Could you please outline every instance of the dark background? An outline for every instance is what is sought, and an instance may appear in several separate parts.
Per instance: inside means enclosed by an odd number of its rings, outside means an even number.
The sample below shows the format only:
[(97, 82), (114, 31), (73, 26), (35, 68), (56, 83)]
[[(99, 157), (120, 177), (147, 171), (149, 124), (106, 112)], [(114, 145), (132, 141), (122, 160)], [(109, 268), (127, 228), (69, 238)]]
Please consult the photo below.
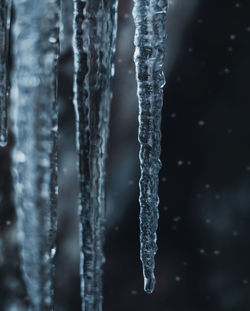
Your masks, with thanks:
[[(133, 39), (134, 27), (131, 15), (131, 2), (121, 0), (119, 7), (119, 22), (118, 41), (110, 133), (107, 185), (108, 196), (107, 207), (106, 263), (104, 269), (104, 310), (204, 311), (247, 311), (250, 307), (250, 266), (250, 124), (250, 2), (246, 0), (195, 1), (175, 0), (171, 1), (168, 14), (166, 54), (166, 81), (162, 119), (162, 165), (159, 188), (160, 202), (160, 217), (158, 233), (159, 250), (156, 257), (156, 289), (152, 295), (144, 294), (141, 264), (139, 259), (138, 200), (138, 184), (139, 172), (137, 132), (137, 107), (133, 59)], [(74, 127), (74, 113), (72, 103), (72, 67), (70, 2), (65, 0), (63, 13), (64, 27), (64, 39), (59, 69), (60, 127), (59, 150), (59, 216), (56, 291), (56, 311), (80, 311), (80, 283), (78, 275), (78, 266), (77, 185)], [(9, 146), (0, 150), (0, 311), (25, 310), (27, 299), (20, 272), (20, 266), (16, 241), (15, 214), (12, 197), (12, 183), (10, 169), (11, 137)]]

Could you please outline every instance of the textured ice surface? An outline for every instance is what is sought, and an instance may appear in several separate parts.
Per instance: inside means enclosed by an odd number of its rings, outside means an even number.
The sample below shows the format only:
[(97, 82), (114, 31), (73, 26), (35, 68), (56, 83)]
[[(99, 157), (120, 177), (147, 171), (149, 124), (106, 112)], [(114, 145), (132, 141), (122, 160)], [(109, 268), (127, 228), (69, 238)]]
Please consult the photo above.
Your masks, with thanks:
[(161, 134), (160, 128), (161, 122), (161, 112), (163, 100), (163, 87), (165, 83), (163, 70), (164, 54), (164, 46), (166, 34), (165, 25), (166, 14), (168, 2), (167, 0), (134, 0), (134, 5), (133, 14), (136, 28), (135, 35), (135, 50), (134, 59), (136, 67), (137, 92), (139, 103), (139, 133), (140, 151), (139, 156), (140, 160), (141, 176), (139, 184), (140, 188), (140, 245), (141, 243), (140, 255), (143, 267), (144, 283), (145, 292), (152, 293), (155, 285), (154, 269), (155, 267), (154, 257), (157, 251), (156, 236), (156, 232), (158, 225), (158, 176), (161, 165), (160, 158), (161, 146), (160, 148)]
[(74, 24), (73, 28), (74, 34), (73, 42), (75, 59), (74, 100), (76, 114), (77, 144), (79, 155), (79, 169), (80, 191), (79, 207), (80, 225), (81, 260), (81, 282), (82, 310), (102, 310), (102, 267), (104, 260), (103, 248), (105, 211), (105, 166), (111, 96), (111, 81), (114, 70), (113, 60), (114, 56), (117, 21), (117, 0), (107, 1), (92, 0), (84, 1), (74, 0)]
[(7, 112), (7, 101), (8, 87), (7, 66), (8, 60), (9, 40), (10, 18), (11, 4), (11, 0), (1, 0), (0, 3), (0, 146), (3, 147), (7, 145), (8, 135)]
[(13, 55), (14, 63), (12, 79), (12, 118), (15, 143), (12, 155), (13, 167), (14, 186), (19, 232), (23, 275), (29, 297), (33, 310), (53, 310), (53, 259), (55, 252), (56, 213), (57, 191), (57, 157), (56, 150), (57, 128), (57, 105), (56, 101), (57, 83), (57, 62), (59, 54), (59, 20), (60, 6), (58, 0), (14, 0), (15, 20), (13, 27), (13, 42), (14, 46)]

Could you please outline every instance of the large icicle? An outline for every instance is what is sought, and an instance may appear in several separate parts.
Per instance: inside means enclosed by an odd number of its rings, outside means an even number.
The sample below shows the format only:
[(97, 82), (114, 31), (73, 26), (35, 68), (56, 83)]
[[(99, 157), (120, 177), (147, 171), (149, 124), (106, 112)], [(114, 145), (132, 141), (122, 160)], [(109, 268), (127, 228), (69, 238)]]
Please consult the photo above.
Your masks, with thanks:
[(10, 18), (11, 4), (11, 0), (1, 0), (0, 3), (0, 146), (3, 147), (7, 145), (8, 134), (7, 113), (7, 99), (8, 88), (7, 65), (8, 61), (9, 41)]
[(59, 54), (59, 23), (60, 5), (59, 0), (14, 0), (15, 20), (13, 28), (13, 39), (14, 49), (13, 54), (14, 64), (12, 80), (12, 116), (15, 144), (12, 155), (13, 167), (14, 187), (20, 239), (20, 243), (23, 275), (30, 301), (32, 311), (53, 310), (53, 258), (55, 254), (56, 207), (57, 197), (57, 158), (56, 151), (57, 129), (57, 65)]
[(163, 99), (163, 87), (165, 83), (163, 68), (165, 32), (165, 23), (167, 7), (167, 0), (134, 0), (134, 5), (133, 14), (136, 28), (135, 37), (135, 52), (134, 59), (136, 67), (136, 74), (138, 90), (137, 91), (139, 103), (139, 132), (140, 152), (139, 156), (140, 160), (141, 176), (139, 184), (140, 188), (140, 245), (141, 243), (140, 255), (143, 267), (144, 283), (145, 292), (152, 293), (155, 285), (154, 269), (155, 267), (154, 257), (157, 251), (156, 236), (156, 232), (158, 225), (158, 205), (159, 201), (158, 194), (158, 176), (161, 165), (160, 158), (160, 146), (161, 134), (160, 130), (161, 118), (161, 111)]
[(97, 311), (102, 309), (102, 265), (104, 261), (103, 247), (104, 233), (105, 201), (105, 166), (108, 132), (109, 116), (111, 97), (111, 81), (114, 70), (113, 64), (117, 23), (117, 0), (92, 0), (86, 1), (74, 0), (74, 36), (73, 43), (74, 47), (75, 63), (74, 103), (76, 112), (77, 142), (79, 158), (80, 200), (79, 204), (80, 224), (81, 262), (81, 281), (82, 311)]

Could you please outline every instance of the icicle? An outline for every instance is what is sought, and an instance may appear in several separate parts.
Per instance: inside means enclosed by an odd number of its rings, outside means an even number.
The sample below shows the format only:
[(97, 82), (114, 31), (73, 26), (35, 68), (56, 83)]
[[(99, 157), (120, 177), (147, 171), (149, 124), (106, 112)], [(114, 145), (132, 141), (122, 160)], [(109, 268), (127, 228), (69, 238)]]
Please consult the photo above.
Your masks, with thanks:
[(49, 40), (52, 44), (54, 61), (54, 65), (52, 69), (53, 78), (54, 96), (52, 103), (52, 108), (50, 116), (52, 121), (51, 134), (51, 141), (50, 164), (51, 173), (50, 182), (50, 245), (50, 249), (51, 271), (52, 275), (51, 296), (52, 296), (51, 303), (51, 311), (54, 310), (54, 301), (55, 279), (55, 266), (56, 244), (57, 222), (57, 215), (58, 193), (58, 143), (58, 96), (58, 63), (60, 55), (60, 38), (61, 16), (61, 0), (53, 0), (55, 6), (54, 27)]
[(8, 135), (7, 112), (7, 98), (8, 89), (7, 66), (8, 60), (9, 40), (10, 18), (11, 4), (11, 0), (1, 0), (0, 5), (0, 146), (3, 147), (7, 145)]
[(161, 116), (161, 111), (163, 99), (163, 88), (165, 81), (163, 71), (164, 46), (165, 34), (165, 22), (167, 7), (167, 0), (134, 0), (134, 5), (133, 14), (136, 28), (135, 37), (135, 52), (134, 59), (136, 67), (136, 74), (138, 90), (139, 110), (139, 131), (140, 155), (139, 153), (141, 172), (140, 185), (140, 240), (141, 246), (140, 255), (143, 267), (144, 281), (144, 288), (146, 292), (151, 293), (153, 292), (155, 284), (154, 270), (155, 266), (154, 257), (157, 251), (156, 236), (156, 232), (158, 225), (158, 205), (159, 201), (158, 194), (158, 176), (161, 165), (160, 158), (160, 146), (161, 134), (160, 130)]
[(113, 63), (117, 22), (117, 0), (107, 1), (94, 0), (86, 1), (74, 0), (74, 36), (73, 40), (75, 60), (74, 104), (76, 113), (77, 129), (77, 144), (79, 155), (80, 204), (79, 202), (80, 226), (81, 260), (81, 281), (82, 311), (102, 310), (102, 265), (104, 261), (103, 249), (105, 205), (105, 167), (111, 94), (111, 80), (114, 69)]
[(56, 96), (57, 86), (57, 63), (59, 55), (59, 19), (60, 7), (59, 0), (13, 0), (16, 18), (13, 28), (13, 38), (14, 50), (13, 54), (14, 64), (12, 82), (12, 116), (15, 145), (12, 154), (14, 185), (20, 240), (22, 267), (25, 282), (33, 311), (53, 310), (53, 258), (55, 254), (56, 207), (57, 197), (57, 159), (56, 150), (57, 128), (57, 100)]

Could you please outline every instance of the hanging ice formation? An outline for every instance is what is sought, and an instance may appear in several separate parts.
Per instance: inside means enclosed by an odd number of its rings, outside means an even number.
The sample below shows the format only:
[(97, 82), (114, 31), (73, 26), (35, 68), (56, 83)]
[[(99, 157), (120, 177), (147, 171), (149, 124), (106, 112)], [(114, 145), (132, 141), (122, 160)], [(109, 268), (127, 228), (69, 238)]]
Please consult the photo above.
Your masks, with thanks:
[(7, 101), (8, 87), (7, 66), (8, 60), (9, 40), (10, 18), (11, 4), (11, 0), (1, 0), (0, 5), (0, 146), (3, 147), (7, 145), (8, 134), (7, 115)]
[(141, 176), (139, 184), (140, 188), (140, 195), (139, 199), (140, 205), (140, 255), (143, 267), (144, 283), (145, 292), (152, 293), (155, 285), (154, 269), (155, 267), (154, 257), (157, 250), (156, 238), (156, 232), (158, 225), (158, 205), (159, 201), (158, 194), (158, 176), (161, 165), (160, 158), (160, 153), (161, 149), (160, 145), (161, 135), (160, 127), (161, 123), (161, 111), (163, 100), (163, 88), (165, 81), (163, 69), (165, 30), (165, 23), (168, 0), (134, 0), (134, 5), (133, 14), (136, 28), (135, 37), (135, 52), (134, 59), (136, 67), (137, 91), (139, 103), (139, 133), (140, 151), (139, 156), (140, 160)]
[(105, 212), (105, 167), (110, 107), (111, 97), (111, 82), (114, 71), (113, 61), (114, 57), (117, 22), (117, 0), (74, 0), (74, 36), (73, 41), (75, 60), (74, 98), (77, 126), (77, 146), (79, 154), (79, 170), (80, 192), (79, 205), (80, 227), (81, 261), (81, 283), (82, 311), (97, 311), (102, 309), (102, 267), (104, 260), (103, 247)]
[[(57, 202), (57, 66), (59, 54), (59, 32), (60, 0), (13, 0), (15, 19), (13, 26), (13, 65), (11, 94), (12, 106), (11, 114), (15, 144), (12, 153), (14, 188), (18, 222), (23, 275), (30, 301), (32, 311), (53, 310), (54, 288), (54, 257), (56, 252), (55, 239), (57, 224), (56, 208)], [(73, 28), (74, 74), (74, 104), (76, 116), (76, 134), (80, 191), (79, 204), (81, 264), (80, 268), (82, 305), (82, 311), (102, 311), (102, 276), (105, 211), (105, 185), (107, 146), (110, 106), (112, 96), (111, 85), (114, 72), (114, 60), (117, 25), (117, 12), (118, 0), (73, 0), (74, 5)], [(160, 160), (160, 146), (161, 134), (160, 129), (164, 79), (163, 68), (166, 12), (167, 8), (167, 0), (134, 0), (133, 14), (136, 27), (134, 56), (138, 89), (139, 111), (139, 130), (141, 178), (140, 183), (140, 255), (143, 266), (144, 282), (145, 290), (150, 294), (154, 289), (155, 282), (154, 269), (154, 257), (157, 250), (156, 239), (156, 232), (158, 224), (158, 176), (161, 165)], [(0, 143), (3, 147), (7, 142), (7, 73), (8, 37), (11, 1), (2, 0), (0, 6)]]
[(30, 301), (32, 311), (53, 310), (53, 258), (55, 254), (56, 212), (57, 190), (57, 155), (56, 151), (57, 129), (57, 62), (59, 54), (59, 21), (60, 5), (59, 0), (14, 0), (15, 20), (13, 27), (13, 43), (14, 47), (13, 54), (14, 63), (11, 94), (12, 100), (12, 118), (15, 143), (12, 154), (14, 185), (19, 231), (23, 275)]

